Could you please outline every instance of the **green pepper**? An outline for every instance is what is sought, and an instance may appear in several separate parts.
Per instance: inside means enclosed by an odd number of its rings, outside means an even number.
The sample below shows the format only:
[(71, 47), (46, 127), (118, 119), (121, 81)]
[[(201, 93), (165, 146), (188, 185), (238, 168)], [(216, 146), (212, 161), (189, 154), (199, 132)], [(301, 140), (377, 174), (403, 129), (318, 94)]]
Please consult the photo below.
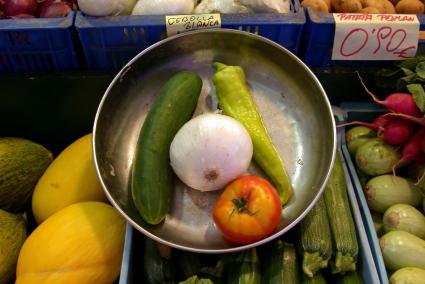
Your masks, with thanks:
[(273, 144), (269, 136), (247, 86), (243, 69), (239, 66), (229, 66), (215, 61), (212, 66), (217, 70), (212, 79), (215, 86), (220, 107), (226, 115), (230, 116), (242, 123), (249, 133), (253, 143), (253, 156), (255, 161), (270, 179), (278, 192), (282, 205), (286, 204), (292, 195), (293, 190), (286, 172), (281, 158)]

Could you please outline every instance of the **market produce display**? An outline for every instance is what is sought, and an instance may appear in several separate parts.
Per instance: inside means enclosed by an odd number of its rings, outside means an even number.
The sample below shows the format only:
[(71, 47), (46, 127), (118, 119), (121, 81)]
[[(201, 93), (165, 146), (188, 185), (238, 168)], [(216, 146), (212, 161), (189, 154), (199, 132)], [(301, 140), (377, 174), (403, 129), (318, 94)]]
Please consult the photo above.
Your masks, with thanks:
[(423, 14), (425, 10), (425, 7), (422, 1), (418, 0), (348, 0), (350, 1), (342, 0), (302, 0), (300, 5), (304, 8), (309, 8), (319, 12), (330, 13), (334, 12), (339, 13), (356, 13), (379, 14)]
[(124, 242), (125, 221), (114, 207), (108, 204), (95, 172), (92, 154), (92, 134), (87, 134), (74, 141), (56, 157), (42, 145), (26, 139), (13, 137), (0, 137), (1, 180), (0, 185), (1, 206), (0, 211), (0, 283), (10, 284), (16, 279), (16, 283), (113, 283), (118, 277), (120, 273)]
[(0, 18), (12, 19), (29, 18), (58, 18), (67, 16), (69, 12), (74, 11), (78, 9), (77, 0), (2, 0), (0, 3)]
[(350, 126), (345, 132), (347, 147), (357, 170), (369, 208), (373, 216), (381, 250), (391, 283), (406, 283), (415, 275), (421, 275), (425, 270), (423, 250), (425, 242), (424, 238), (425, 218), (423, 205), (425, 188), (424, 183), (424, 171), (425, 153), (423, 149), (425, 128), (422, 122), (425, 111), (424, 105), (425, 93), (423, 89), (423, 77), (424, 59), (419, 57), (399, 63), (393, 68), (383, 68), (375, 73), (376, 84), (388, 91), (388, 95), (380, 100), (368, 90), (363, 82), (361, 82), (374, 101), (384, 108), (383, 114), (377, 114), (373, 122), (354, 121), (340, 126)]

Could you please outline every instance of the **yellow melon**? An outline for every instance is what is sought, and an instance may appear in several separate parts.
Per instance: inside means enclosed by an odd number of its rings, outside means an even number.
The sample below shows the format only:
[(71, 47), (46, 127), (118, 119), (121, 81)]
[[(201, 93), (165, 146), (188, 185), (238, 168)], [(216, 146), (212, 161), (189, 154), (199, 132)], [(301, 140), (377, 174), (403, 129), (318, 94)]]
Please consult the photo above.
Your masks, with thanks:
[(119, 276), (123, 252), (125, 229), (125, 221), (113, 207), (105, 203), (97, 202), (83, 202), (71, 205), (57, 212), (36, 228), (26, 240), (21, 249), (18, 259), (16, 277), (16, 284), (49, 283), (59, 284), (64, 283), (80, 284), (91, 283), (101, 284), (106, 283), (112, 283)]
[(39, 180), (34, 190), (32, 198), (32, 208), (35, 219), (39, 224), (51, 215), (61, 209), (75, 203), (87, 201), (105, 201), (107, 200), (101, 186), (95, 170), (92, 154), (92, 134), (87, 134), (74, 142), (70, 145), (57, 156), (49, 166)]

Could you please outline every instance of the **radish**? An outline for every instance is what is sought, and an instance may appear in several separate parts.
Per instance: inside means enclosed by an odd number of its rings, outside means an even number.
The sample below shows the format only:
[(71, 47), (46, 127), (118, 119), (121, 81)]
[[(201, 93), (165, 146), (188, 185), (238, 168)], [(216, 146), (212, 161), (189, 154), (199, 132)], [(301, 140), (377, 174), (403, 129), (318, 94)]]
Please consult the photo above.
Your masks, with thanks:
[(396, 168), (398, 167), (414, 161), (422, 152), (422, 141), (425, 137), (425, 128), (421, 126), (421, 128), (417, 130), (404, 146), (402, 150), (402, 156), (393, 166), (393, 173), (395, 176)]
[(393, 145), (401, 145), (405, 143), (412, 136), (414, 129), (414, 125), (412, 122), (402, 119), (393, 119), (388, 122), (385, 126), (380, 128), (377, 133), (378, 137), (382, 138), (386, 143)]
[(423, 127), (425, 127), (425, 118), (424, 116), (420, 117), (417, 117), (405, 114), (399, 113), (386, 113), (388, 114), (384, 114), (384, 116), (396, 118), (400, 118), (411, 121), (412, 122), (416, 123), (422, 126)]
[(337, 125), (337, 127), (342, 127), (354, 125), (359, 125), (367, 127), (371, 129), (376, 132), (387, 124), (392, 120), (392, 117), (385, 115), (387, 114), (382, 114), (384, 115), (381, 115), (376, 118), (370, 123), (359, 121), (354, 121)]
[(388, 109), (389, 111), (397, 113), (401, 113), (417, 117), (424, 116), (420, 110), (417, 106), (411, 94), (407, 93), (394, 93), (387, 96), (384, 100), (380, 100), (372, 93), (368, 90), (361, 77), (359, 73), (356, 72), (359, 78), (361, 83), (365, 90), (372, 98), (376, 103)]

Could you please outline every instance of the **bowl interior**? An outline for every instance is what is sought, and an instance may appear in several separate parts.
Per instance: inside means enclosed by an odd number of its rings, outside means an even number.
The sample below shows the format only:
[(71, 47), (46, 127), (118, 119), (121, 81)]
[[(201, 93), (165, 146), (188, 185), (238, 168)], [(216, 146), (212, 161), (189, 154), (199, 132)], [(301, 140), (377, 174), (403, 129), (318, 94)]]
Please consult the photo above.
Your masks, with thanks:
[[(162, 41), (143, 51), (121, 70), (110, 85), (103, 98), (96, 116), (94, 130), (94, 156), (97, 170), (103, 187), (111, 202), (135, 228), (154, 239), (177, 248), (200, 252), (214, 253), (240, 250), (266, 242), (286, 232), (298, 222), (311, 208), (322, 191), (334, 159), (336, 144), (335, 126), (329, 102), (323, 89), (312, 73), (298, 58), (282, 47), (264, 38), (245, 32), (220, 29), (216, 30), (189, 32)], [(211, 65), (213, 61), (219, 61), (229, 65), (238, 65), (243, 67), (252, 95), (271, 138), (282, 158), (294, 188), (294, 195), (282, 211), (282, 219), (273, 235), (257, 243), (240, 246), (224, 240), (213, 224), (211, 216), (212, 208), (221, 191), (201, 193), (186, 186), (176, 178), (170, 210), (164, 223), (156, 226), (150, 226), (143, 221), (132, 202), (129, 178), (131, 174), (132, 162), (140, 129), (151, 104), (157, 95), (162, 85), (176, 72), (184, 69), (196, 72), (203, 78), (203, 86), (197, 109), (194, 115), (215, 109), (217, 102), (211, 80), (214, 70)], [(253, 164), (249, 169), (254, 173), (262, 175), (261, 171)]]

